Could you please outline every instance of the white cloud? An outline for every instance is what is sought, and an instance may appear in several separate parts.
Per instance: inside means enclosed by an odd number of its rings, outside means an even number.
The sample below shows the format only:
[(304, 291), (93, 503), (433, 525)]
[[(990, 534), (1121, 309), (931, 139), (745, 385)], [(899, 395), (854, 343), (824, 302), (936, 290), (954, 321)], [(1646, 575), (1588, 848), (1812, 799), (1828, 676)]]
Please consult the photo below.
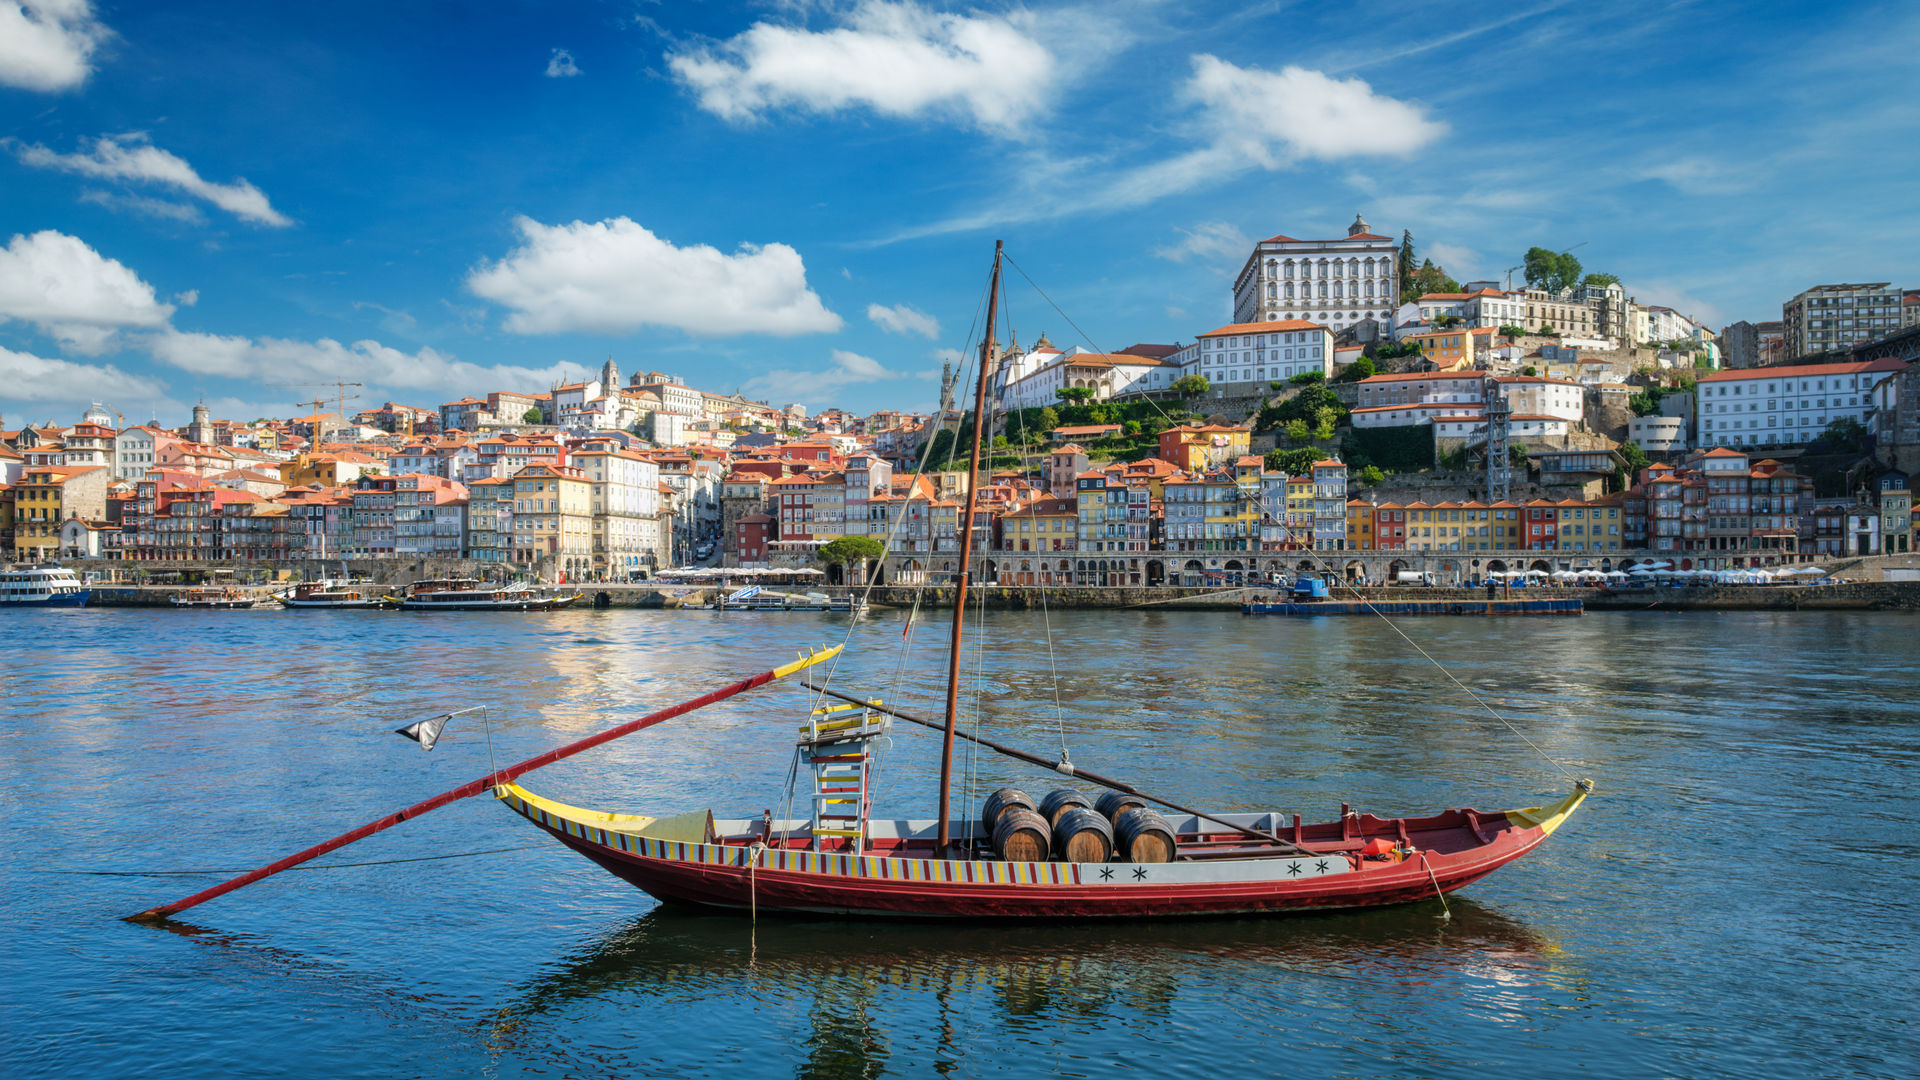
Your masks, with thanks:
[(800, 253), (786, 244), (743, 245), (731, 256), (705, 244), (679, 248), (624, 216), (595, 223), (579, 221), (551, 227), (521, 216), (516, 223), (523, 243), (496, 263), (483, 263), (467, 277), (467, 287), (475, 294), (513, 309), (503, 326), (520, 334), (579, 332), (626, 334), (647, 326), (674, 327), (702, 337), (761, 333), (781, 336), (839, 330), (842, 322), (808, 286)]
[(563, 376), (565, 368), (559, 364), (537, 369), (506, 365), (485, 366), (464, 362), (426, 347), (410, 354), (369, 339), (346, 344), (325, 338), (310, 342), (275, 338), (253, 338), (178, 331), (169, 327), (148, 337), (146, 349), (160, 362), (199, 375), (245, 379), (270, 385), (286, 386), (344, 379), (365, 383), (371, 390), (396, 391), (470, 392), (497, 389), (537, 390), (551, 385)]
[(0, 83), (28, 90), (51, 92), (67, 90), (80, 86), (91, 72), (91, 55), (112, 33), (95, 18), (90, 0), (8, 0), (0, 5)]
[(151, 145), (143, 133), (105, 135), (92, 140), (91, 149), (64, 155), (37, 144), (13, 146), (21, 161), (31, 166), (57, 169), (95, 178), (159, 184), (210, 203), (245, 220), (276, 227), (290, 226), (293, 221), (274, 209), (265, 194), (247, 180), (238, 178), (228, 185), (205, 181), (189, 163), (172, 153)]
[(1629, 295), (1643, 305), (1668, 307), (1712, 329), (1717, 329), (1728, 323), (1728, 317), (1719, 306), (1691, 295), (1687, 290), (1688, 286), (1676, 284), (1670, 281), (1640, 279), (1633, 282), (1622, 281), (1622, 286)]
[(205, 215), (193, 205), (140, 195), (112, 193), (97, 189), (87, 189), (79, 197), (80, 202), (98, 205), (117, 212), (129, 213), (199, 225), (205, 221)]
[(179, 306), (190, 307), (196, 305), (199, 298), (199, 293), (197, 289), (189, 289), (174, 295), (173, 299)]
[(938, 338), (941, 328), (936, 318), (904, 304), (888, 307), (873, 302), (867, 309), (868, 318), (887, 332), (898, 334), (918, 334), (931, 340)]
[(1482, 258), (1478, 253), (1470, 249), (1441, 242), (1435, 242), (1425, 246), (1422, 252), (1416, 243), (1416, 252), (1422, 259), (1431, 258), (1437, 266), (1444, 268), (1450, 277), (1462, 282), (1481, 275), (1479, 269)]
[(121, 262), (104, 257), (79, 238), (48, 229), (29, 236), (16, 234), (0, 253), (0, 322), (15, 319), (30, 323), (77, 352), (97, 353), (109, 346), (117, 329), (127, 327), (153, 328), (165, 325), (175, 308), (156, 299), (154, 288)]
[(1301, 157), (1326, 160), (1369, 155), (1404, 156), (1428, 144), (1448, 130), (1445, 124), (1428, 119), (1423, 109), (1377, 93), (1360, 78), (1337, 79), (1320, 72), (1289, 65), (1276, 72), (1240, 67), (1205, 53), (1193, 57), (1194, 70), (1184, 92), (1203, 107), (1220, 145), (1251, 162), (1272, 170)]
[(554, 48), (548, 65), (545, 70), (546, 77), (552, 78), (573, 77), (582, 74), (581, 70), (568, 50), (558, 48)]
[(1693, 195), (1731, 195), (1750, 191), (1765, 171), (1750, 167), (1734, 170), (1714, 160), (1698, 157), (1687, 157), (1665, 162), (1642, 170), (1639, 178), (1661, 180), (1683, 193)]
[(1196, 257), (1209, 261), (1244, 261), (1252, 248), (1253, 241), (1240, 228), (1225, 222), (1206, 222), (1189, 229), (1175, 228), (1183, 237), (1179, 242), (1154, 249), (1154, 255), (1183, 263)]
[(900, 374), (889, 370), (872, 358), (836, 348), (831, 353), (829, 367), (823, 371), (805, 371), (789, 369), (772, 370), (747, 380), (742, 386), (742, 392), (764, 400), (795, 401), (811, 405), (829, 400), (829, 396), (849, 386), (898, 378)]
[(896, 117), (941, 116), (963, 119), (988, 132), (1013, 135), (1045, 105), (1056, 65), (1048, 50), (1031, 36), (1032, 18), (1022, 15), (951, 14), (931, 11), (914, 4), (867, 0), (848, 13), (842, 26), (820, 32), (760, 22), (728, 41), (668, 56), (672, 76), (694, 93), (701, 107), (729, 121), (744, 122), (786, 107), (826, 114), (861, 108)]
[(111, 365), (91, 365), (41, 357), (0, 347), (0, 400), (15, 402), (87, 403), (108, 395), (122, 400), (163, 397), (166, 389), (156, 380), (129, 374)]

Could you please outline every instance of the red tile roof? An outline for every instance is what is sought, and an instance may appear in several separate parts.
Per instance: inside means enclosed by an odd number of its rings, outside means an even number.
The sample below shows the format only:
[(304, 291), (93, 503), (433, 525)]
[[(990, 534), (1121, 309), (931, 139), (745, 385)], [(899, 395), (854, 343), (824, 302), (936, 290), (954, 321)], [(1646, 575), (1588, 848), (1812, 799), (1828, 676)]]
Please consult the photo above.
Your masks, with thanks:
[(1305, 320), (1279, 320), (1275, 321), (1229, 324), (1199, 335), (1200, 338), (1229, 335), (1325, 329), (1321, 324)]

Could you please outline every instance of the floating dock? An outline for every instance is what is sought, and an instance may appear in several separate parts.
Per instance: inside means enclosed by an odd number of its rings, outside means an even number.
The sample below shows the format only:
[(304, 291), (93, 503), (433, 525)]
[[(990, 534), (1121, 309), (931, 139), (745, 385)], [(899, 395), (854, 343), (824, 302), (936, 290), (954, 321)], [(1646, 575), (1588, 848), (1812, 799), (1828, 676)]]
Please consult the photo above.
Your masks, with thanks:
[(1451, 599), (1338, 600), (1249, 602), (1242, 605), (1242, 614), (1299, 616), (1338, 615), (1577, 615), (1583, 614), (1583, 600), (1576, 598), (1539, 598), (1535, 599)]

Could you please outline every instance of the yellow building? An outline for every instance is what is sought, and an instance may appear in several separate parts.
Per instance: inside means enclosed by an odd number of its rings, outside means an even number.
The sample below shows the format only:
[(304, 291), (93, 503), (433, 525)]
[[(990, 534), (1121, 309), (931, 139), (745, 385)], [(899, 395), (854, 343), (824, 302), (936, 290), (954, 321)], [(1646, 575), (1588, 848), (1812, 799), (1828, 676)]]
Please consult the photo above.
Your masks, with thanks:
[(1349, 550), (1371, 550), (1375, 549), (1374, 524), (1374, 506), (1364, 500), (1352, 499), (1346, 504), (1346, 543)]
[(378, 475), (386, 473), (385, 466), (373, 457), (355, 451), (323, 454), (303, 454), (293, 460), (279, 463), (277, 467), (282, 482), (289, 487), (316, 486), (329, 488), (350, 485), (364, 475)]
[(591, 482), (578, 467), (543, 465), (529, 465), (514, 475), (513, 546), (515, 562), (538, 565), (543, 560), (552, 559), (558, 571), (581, 572), (591, 568), (593, 526)]
[(111, 470), (102, 466), (29, 466), (14, 487), (14, 559), (24, 562), (51, 560), (58, 555), (60, 525), (70, 517), (94, 521), (105, 518), (107, 486)]

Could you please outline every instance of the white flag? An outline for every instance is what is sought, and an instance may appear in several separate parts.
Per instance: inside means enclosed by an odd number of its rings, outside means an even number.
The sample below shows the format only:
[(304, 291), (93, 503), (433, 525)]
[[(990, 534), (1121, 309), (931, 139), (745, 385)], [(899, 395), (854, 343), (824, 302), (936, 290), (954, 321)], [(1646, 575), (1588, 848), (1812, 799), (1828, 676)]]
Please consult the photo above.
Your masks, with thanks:
[(444, 727), (452, 717), (448, 714), (419, 721), (399, 729), (395, 729), (395, 732), (418, 742), (423, 750), (432, 750), (437, 742)]

